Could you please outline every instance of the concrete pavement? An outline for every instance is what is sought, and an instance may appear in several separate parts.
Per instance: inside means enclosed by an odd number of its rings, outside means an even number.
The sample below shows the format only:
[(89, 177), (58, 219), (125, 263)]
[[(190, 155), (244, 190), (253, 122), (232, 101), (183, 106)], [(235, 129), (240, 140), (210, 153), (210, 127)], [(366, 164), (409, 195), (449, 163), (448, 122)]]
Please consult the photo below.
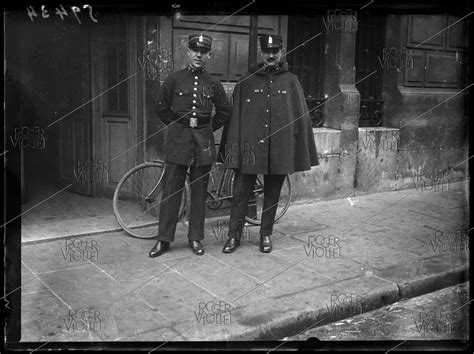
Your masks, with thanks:
[(223, 254), (221, 250), (226, 237), (226, 229), (219, 226), (226, 218), (206, 220), (207, 235), (204, 241), (206, 254), (200, 257), (193, 255), (187, 244), (186, 229), (180, 224), (171, 251), (153, 260), (147, 256), (155, 241), (130, 238), (123, 231), (43, 242), (22, 244), (22, 341), (135, 341), (254, 340), (279, 339), (297, 334), (310, 326), (327, 324), (409, 298), (465, 281), (468, 270), (467, 230), (469, 226), (468, 197), (468, 181), (449, 184), (449, 191), (405, 190), (366, 195), (309, 204), (293, 204), (283, 218), (274, 226), (273, 251), (267, 255), (258, 251), (259, 227), (249, 227), (241, 246), (234, 254)]

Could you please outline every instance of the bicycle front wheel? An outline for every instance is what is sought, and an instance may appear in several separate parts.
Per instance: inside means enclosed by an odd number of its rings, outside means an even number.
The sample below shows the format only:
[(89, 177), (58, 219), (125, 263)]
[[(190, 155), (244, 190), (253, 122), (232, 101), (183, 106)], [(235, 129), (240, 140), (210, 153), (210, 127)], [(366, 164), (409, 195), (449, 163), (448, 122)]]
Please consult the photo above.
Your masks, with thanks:
[[(132, 237), (147, 239), (152, 238), (157, 236), (158, 230), (160, 207), (163, 189), (162, 179), (164, 168), (163, 162), (147, 162), (133, 168), (122, 177), (118, 184), (113, 197), (113, 206), (116, 219), (122, 228)], [(180, 216), (185, 208), (186, 193), (183, 193), (183, 201), (180, 208)]]
[[(264, 189), (264, 175), (259, 174), (257, 177), (252, 196), (249, 202), (247, 210), (246, 221), (254, 225), (261, 225), (262, 213), (263, 213)], [(287, 174), (282, 186), (275, 217), (275, 222), (282, 218), (288, 209), (291, 202), (291, 196), (292, 196), (290, 180), (289, 176)], [(232, 170), (232, 175), (229, 179), (229, 189), (233, 195), (234, 174)]]

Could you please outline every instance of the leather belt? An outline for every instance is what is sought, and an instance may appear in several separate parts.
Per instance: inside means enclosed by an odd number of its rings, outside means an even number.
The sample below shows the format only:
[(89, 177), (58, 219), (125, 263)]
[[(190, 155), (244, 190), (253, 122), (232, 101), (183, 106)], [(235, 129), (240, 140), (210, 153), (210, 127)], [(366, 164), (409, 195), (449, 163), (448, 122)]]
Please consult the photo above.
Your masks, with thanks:
[(179, 124), (193, 128), (197, 128), (205, 125), (210, 124), (211, 120), (210, 117), (192, 117), (184, 116), (182, 117), (178, 117), (176, 121)]

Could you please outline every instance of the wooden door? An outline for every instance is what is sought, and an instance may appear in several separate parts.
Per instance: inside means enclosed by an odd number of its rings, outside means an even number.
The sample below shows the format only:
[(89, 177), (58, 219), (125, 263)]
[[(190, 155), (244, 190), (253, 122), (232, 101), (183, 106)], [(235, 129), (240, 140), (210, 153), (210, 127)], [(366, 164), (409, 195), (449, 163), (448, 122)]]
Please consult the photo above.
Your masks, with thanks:
[(136, 119), (139, 115), (143, 118), (141, 101), (137, 103), (137, 85), (142, 84), (143, 71), (139, 68), (137, 52), (137, 18), (122, 16), (112, 16), (103, 19), (92, 47), (93, 69), (93, 85), (94, 97), (98, 97), (94, 102), (93, 147), (94, 160), (98, 166), (103, 168), (103, 180), (93, 184), (93, 195), (98, 196), (104, 196), (111, 197), (120, 178), (130, 169), (142, 161), (143, 145), (141, 141), (143, 136), (143, 122)]
[(83, 104), (90, 99), (91, 92), (90, 87), (90, 75), (89, 66), (90, 60), (88, 32), (80, 30), (71, 26), (67, 32), (67, 40), (63, 41), (61, 56), (61, 68), (66, 68), (61, 73), (51, 78), (51, 84), (55, 83), (57, 88), (61, 90), (57, 95), (61, 95), (60, 106), (65, 108), (57, 111), (63, 111), (62, 116), (50, 123), (49, 128), (53, 129), (55, 125), (59, 125), (59, 172), (60, 186), (73, 185), (67, 190), (84, 195), (92, 195), (92, 190), (91, 157), (91, 106)]

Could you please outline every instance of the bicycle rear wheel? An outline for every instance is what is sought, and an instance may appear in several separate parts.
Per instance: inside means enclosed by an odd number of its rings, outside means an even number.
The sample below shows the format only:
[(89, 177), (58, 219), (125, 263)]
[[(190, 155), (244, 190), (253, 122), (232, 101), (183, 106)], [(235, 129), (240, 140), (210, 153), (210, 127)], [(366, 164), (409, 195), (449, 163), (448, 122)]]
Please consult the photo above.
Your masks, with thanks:
[[(261, 225), (261, 221), (263, 209), (264, 189), (264, 175), (259, 174), (257, 177), (253, 193), (253, 197), (249, 202), (248, 212), (245, 218), (246, 221), (254, 225)], [(286, 212), (291, 202), (291, 184), (288, 174), (283, 182), (274, 222), (279, 220)], [(232, 175), (229, 179), (229, 189), (233, 196), (234, 172), (231, 170)]]
[[(133, 168), (124, 175), (119, 182), (114, 193), (113, 202), (114, 213), (118, 223), (132, 237), (147, 239), (156, 237), (158, 230), (160, 205), (163, 188), (162, 178), (164, 167), (163, 162), (147, 162)], [(186, 193), (183, 193), (183, 201), (179, 211), (181, 216), (185, 207)]]

